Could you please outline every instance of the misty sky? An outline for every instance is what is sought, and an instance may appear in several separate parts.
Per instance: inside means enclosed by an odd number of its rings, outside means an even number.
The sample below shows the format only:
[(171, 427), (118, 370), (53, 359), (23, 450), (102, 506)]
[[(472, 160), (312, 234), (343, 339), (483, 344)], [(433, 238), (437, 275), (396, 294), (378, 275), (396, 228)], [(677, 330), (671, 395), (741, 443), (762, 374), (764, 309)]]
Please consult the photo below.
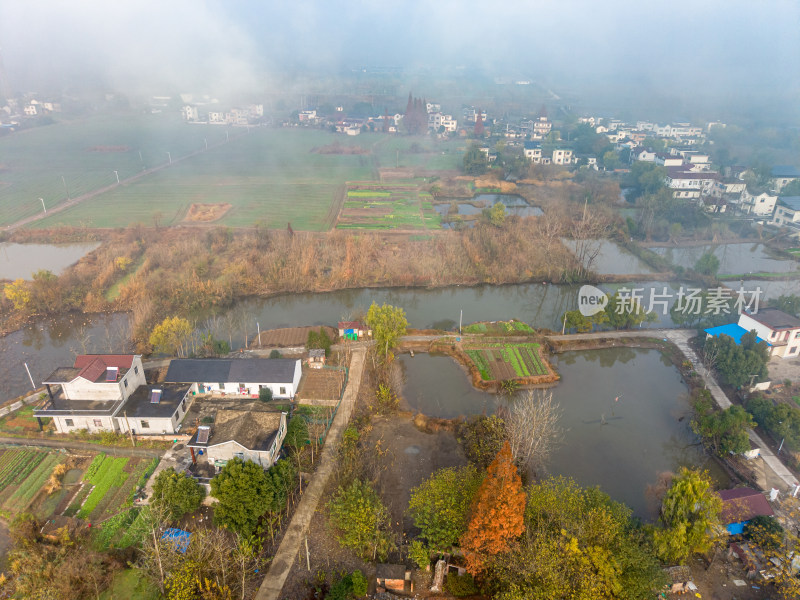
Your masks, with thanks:
[(389, 65), (407, 68), (467, 65), (487, 74), (531, 79), (552, 85), (573, 80), (678, 88), (685, 96), (697, 91), (717, 90), (729, 95), (739, 90), (784, 96), (800, 91), (800, 3), (796, 0), (593, 1), (547, 0), (510, 1), (432, 0), (408, 2), (309, 0), (280, 1), (116, 0), (26, 1), (8, 0), (0, 4), (0, 45), (12, 90), (58, 91), (85, 83), (111, 87), (130, 94), (184, 91), (237, 92), (241, 90), (264, 91), (273, 81), (363, 65)]

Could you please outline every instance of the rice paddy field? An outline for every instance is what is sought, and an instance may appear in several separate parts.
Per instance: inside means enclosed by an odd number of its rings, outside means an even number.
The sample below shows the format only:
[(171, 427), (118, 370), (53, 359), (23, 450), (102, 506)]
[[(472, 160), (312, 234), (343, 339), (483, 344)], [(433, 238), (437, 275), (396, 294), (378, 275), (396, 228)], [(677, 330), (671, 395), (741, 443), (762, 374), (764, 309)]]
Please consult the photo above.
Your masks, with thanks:
[[(57, 123), (11, 134), (0, 140), (0, 227), (37, 214), (44, 217), (27, 226), (33, 228), (76, 226), (96, 228), (124, 227), (136, 224), (169, 226), (186, 223), (193, 205), (226, 206), (209, 222), (230, 227), (264, 226), (284, 229), (290, 222), (293, 229), (316, 231), (331, 229), (342, 204), (348, 181), (377, 181), (379, 167), (409, 167), (429, 170), (456, 169), (461, 163), (464, 143), (372, 133), (349, 136), (316, 129), (252, 127), (248, 129), (183, 123), (178, 115), (124, 114)], [(43, 214), (42, 200), (48, 209), (85, 194), (96, 194), (52, 216)], [(333, 146), (358, 147), (358, 152), (330, 151)], [(397, 220), (408, 218), (398, 209)]]

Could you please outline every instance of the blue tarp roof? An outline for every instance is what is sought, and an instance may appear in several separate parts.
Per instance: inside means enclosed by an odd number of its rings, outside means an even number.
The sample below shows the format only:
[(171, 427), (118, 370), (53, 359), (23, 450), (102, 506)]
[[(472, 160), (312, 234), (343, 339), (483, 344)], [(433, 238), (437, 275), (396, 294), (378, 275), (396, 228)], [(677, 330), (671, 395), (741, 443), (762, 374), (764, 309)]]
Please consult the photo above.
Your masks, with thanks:
[(169, 528), (162, 534), (161, 539), (171, 541), (174, 545), (176, 550), (180, 551), (181, 553), (185, 553), (189, 545), (190, 541), (191, 533), (186, 531), (175, 528)]
[[(749, 331), (747, 330), (736, 323), (733, 323), (724, 325), (705, 329), (704, 331), (711, 336), (715, 336), (726, 335), (734, 339), (734, 340), (738, 346), (741, 342), (741, 337)], [(760, 342), (764, 342), (770, 345), (770, 344), (758, 336), (755, 341)]]

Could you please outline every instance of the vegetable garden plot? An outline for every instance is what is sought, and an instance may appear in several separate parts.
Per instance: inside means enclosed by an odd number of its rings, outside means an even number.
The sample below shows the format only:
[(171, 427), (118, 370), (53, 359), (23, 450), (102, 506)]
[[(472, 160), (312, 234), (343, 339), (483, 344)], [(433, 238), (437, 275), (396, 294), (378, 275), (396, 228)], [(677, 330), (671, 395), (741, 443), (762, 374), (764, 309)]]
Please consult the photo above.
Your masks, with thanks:
[(540, 355), (540, 345), (536, 343), (486, 343), (465, 346), (465, 352), (477, 367), (483, 380), (488, 381), (495, 380), (502, 381), (512, 379), (521, 379), (546, 375), (551, 372), (546, 362)]

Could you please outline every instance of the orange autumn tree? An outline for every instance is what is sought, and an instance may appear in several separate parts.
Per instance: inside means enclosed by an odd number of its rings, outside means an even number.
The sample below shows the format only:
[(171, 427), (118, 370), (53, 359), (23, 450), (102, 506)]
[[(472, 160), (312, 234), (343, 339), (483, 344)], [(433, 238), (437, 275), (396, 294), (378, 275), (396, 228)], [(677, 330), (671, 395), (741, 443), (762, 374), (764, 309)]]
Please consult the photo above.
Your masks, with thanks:
[(467, 562), (467, 570), (474, 575), (479, 574), (484, 568), (487, 558), (510, 549), (510, 542), (525, 532), (524, 517), (526, 498), (517, 468), (514, 463), (510, 446), (507, 440), (494, 460), (488, 467), (486, 476), (476, 495), (467, 531), (461, 539), (461, 546)]

